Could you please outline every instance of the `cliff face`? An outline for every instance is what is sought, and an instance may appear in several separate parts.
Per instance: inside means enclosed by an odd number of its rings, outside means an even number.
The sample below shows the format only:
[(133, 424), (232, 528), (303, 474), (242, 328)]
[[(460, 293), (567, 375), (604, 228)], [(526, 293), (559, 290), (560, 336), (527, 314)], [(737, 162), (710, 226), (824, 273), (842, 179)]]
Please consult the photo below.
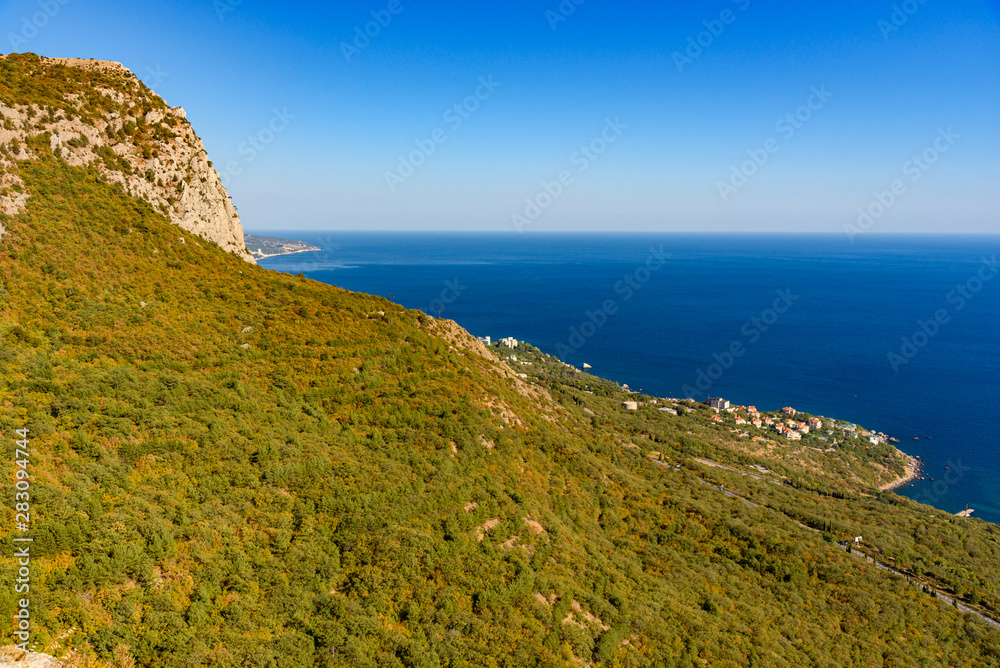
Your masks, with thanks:
[(94, 166), (108, 182), (120, 184), (126, 193), (144, 199), (181, 228), (190, 231), (253, 263), (253, 257), (245, 248), (242, 224), (216, 171), (211, 165), (203, 144), (187, 120), (183, 109), (169, 107), (122, 65), (113, 62), (43, 58), (31, 55), (10, 55), (0, 60), (0, 212), (13, 216), (25, 207), (27, 198), (17, 173), (16, 161), (32, 158), (31, 140), (46, 139), (56, 156), (74, 166)]

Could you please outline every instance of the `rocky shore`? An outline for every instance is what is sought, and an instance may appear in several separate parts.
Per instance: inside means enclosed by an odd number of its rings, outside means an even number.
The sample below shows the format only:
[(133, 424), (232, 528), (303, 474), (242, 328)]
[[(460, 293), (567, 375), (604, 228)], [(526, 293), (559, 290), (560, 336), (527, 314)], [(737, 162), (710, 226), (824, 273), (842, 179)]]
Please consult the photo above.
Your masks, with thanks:
[(922, 463), (918, 458), (907, 455), (907, 463), (903, 476), (880, 487), (880, 491), (892, 491), (901, 488), (920, 477), (922, 470)]

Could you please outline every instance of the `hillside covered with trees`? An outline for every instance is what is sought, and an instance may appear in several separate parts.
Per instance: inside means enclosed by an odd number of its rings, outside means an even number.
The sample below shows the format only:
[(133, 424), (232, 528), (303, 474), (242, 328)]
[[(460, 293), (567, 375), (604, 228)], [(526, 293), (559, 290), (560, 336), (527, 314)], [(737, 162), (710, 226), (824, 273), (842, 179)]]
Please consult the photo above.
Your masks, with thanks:
[[(27, 195), (24, 210), (0, 219), (0, 426), (10, 454), (21, 428), (30, 435), (33, 643), (74, 665), (321, 667), (352, 666), (890, 667), (1000, 666), (1000, 631), (923, 589), (946, 592), (987, 617), (1000, 617), (1000, 533), (994, 525), (952, 517), (877, 488), (902, 471), (899, 453), (853, 445), (818, 456), (776, 444), (765, 452), (712, 420), (704, 406), (685, 403), (673, 414), (604, 380), (575, 372), (530, 348), (519, 352), (529, 368), (483, 346), (457, 326), (373, 297), (260, 268), (170, 223), (163, 211), (106, 178), (96, 164), (70, 165), (43, 131), (23, 146), (0, 145), (14, 191)], [(0, 103), (34, 101), (37, 114), (76, 113), (57, 101), (102, 86), (82, 70), (74, 86), (36, 74), (30, 88), (0, 60)], [(0, 459), (7, 545), (14, 526), (15, 462), (13, 455)], [(17, 562), (8, 548), (0, 558), (0, 608), (12, 619)], [(866, 563), (837, 544), (865, 534), (869, 551), (914, 581)], [(635, 412), (621, 409), (626, 399), (645, 403)], [(141, 142), (171, 141), (146, 130)], [(97, 103), (87, 122), (102, 122)]]

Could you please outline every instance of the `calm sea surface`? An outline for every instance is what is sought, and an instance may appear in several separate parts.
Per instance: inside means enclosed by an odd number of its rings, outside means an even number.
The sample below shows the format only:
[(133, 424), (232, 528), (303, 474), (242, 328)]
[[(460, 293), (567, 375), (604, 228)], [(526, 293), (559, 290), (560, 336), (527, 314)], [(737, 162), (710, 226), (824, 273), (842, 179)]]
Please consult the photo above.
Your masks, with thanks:
[(982, 519), (1000, 523), (1000, 267), (991, 265), (1000, 254), (1000, 237), (859, 237), (853, 245), (845, 237), (704, 235), (493, 235), (281, 232), (271, 234), (308, 241), (324, 251), (266, 259), (262, 265), (357, 291), (381, 295), (409, 307), (453, 319), (476, 335), (523, 339), (575, 365), (592, 364), (594, 373), (658, 396), (705, 398), (709, 394), (771, 411), (787, 405), (809, 412), (847, 420), (900, 438), (903, 451), (922, 456), (929, 479), (898, 491), (952, 513), (970, 505)]

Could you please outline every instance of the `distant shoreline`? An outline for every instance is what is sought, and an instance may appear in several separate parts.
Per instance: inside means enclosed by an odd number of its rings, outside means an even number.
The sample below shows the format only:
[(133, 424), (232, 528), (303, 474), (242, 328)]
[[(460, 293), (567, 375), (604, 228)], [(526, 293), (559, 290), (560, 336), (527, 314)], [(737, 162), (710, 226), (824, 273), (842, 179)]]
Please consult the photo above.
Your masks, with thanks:
[(309, 252), (317, 252), (323, 250), (319, 248), (313, 248), (311, 249), (306, 249), (293, 251), (284, 253), (266, 254), (259, 255), (255, 253), (251, 253), (255, 260), (262, 260), (270, 258)]
[(289, 255), (304, 252), (310, 252), (321, 251), (322, 249), (304, 241), (291, 239), (250, 234), (244, 234), (244, 244), (248, 251), (255, 260), (262, 260), (283, 255)]

